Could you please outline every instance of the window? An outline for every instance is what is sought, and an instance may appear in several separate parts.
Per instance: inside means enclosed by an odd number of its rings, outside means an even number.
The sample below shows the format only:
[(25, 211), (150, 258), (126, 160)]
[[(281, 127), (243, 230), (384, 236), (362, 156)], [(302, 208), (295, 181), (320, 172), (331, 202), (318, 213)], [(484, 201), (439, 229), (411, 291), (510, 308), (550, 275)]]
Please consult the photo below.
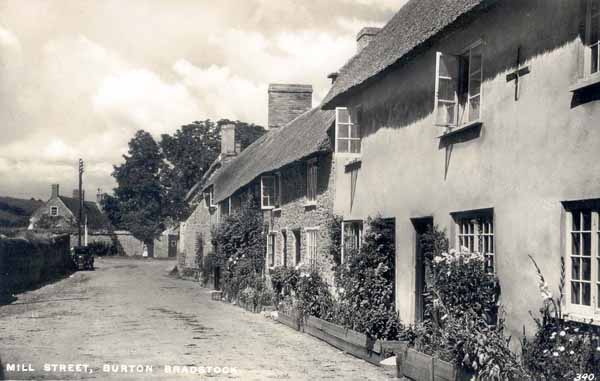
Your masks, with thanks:
[(485, 258), (485, 262), (486, 270), (491, 273), (495, 271), (495, 246), (493, 211), (491, 210), (483, 211), (463, 214), (463, 212), (455, 218), (457, 233), (457, 249), (464, 247), (470, 252), (475, 252), (483, 254)]
[(286, 230), (285, 230), (283, 231), (282, 232), (282, 263), (283, 267), (287, 267), (287, 263), (288, 249), (287, 250), (288, 242), (288, 234)]
[(267, 250), (267, 254), (268, 262), (269, 267), (274, 267), (275, 265), (276, 240), (276, 233), (272, 232), (268, 234)]
[(307, 171), (307, 191), (306, 196), (309, 203), (313, 203), (316, 202), (317, 191), (318, 177), (318, 163), (316, 159), (314, 159), (308, 162)]
[(599, 244), (600, 238), (599, 216), (600, 212), (600, 204), (597, 200), (592, 206), (585, 202), (576, 204), (574, 208), (567, 210), (566, 263), (568, 289), (566, 295), (569, 315), (573, 314), (578, 317), (597, 320), (600, 315), (600, 248)]
[(295, 263), (293, 264), (297, 265), (301, 263), (301, 231), (298, 229), (296, 229), (292, 231), (294, 239), (294, 257)]
[(600, 56), (599, 52), (600, 42), (600, 0), (588, 0), (587, 13), (587, 23), (586, 38), (589, 49), (586, 55), (586, 76), (592, 75), (598, 73), (600, 68)]
[(214, 188), (211, 186), (205, 194), (206, 206), (210, 208), (212, 207), (216, 207), (215, 203), (214, 202)]
[(314, 228), (306, 229), (306, 241), (308, 257), (309, 264), (312, 269), (315, 269), (317, 266), (317, 251), (318, 229)]
[(448, 127), (455, 127), (479, 121), (481, 116), (482, 61), (482, 44), (478, 43), (468, 48), (462, 55), (452, 55), (438, 52), (436, 66), (435, 101), (435, 109), (436, 125)]
[[(346, 108), (336, 108), (336, 152), (341, 153), (350, 153), (359, 154), (361, 150), (361, 141), (358, 122), (359, 121), (359, 117), (352, 118), (350, 111)], [(360, 114), (360, 110), (359, 112), (356, 114)]]
[(54, 206), (50, 207), (50, 216), (54, 217), (57, 216), (58, 216), (58, 208), (57, 206)]
[(261, 176), (261, 191), (262, 209), (272, 209), (279, 206), (279, 188), (280, 176), (275, 176), (272, 175), (268, 176)]
[(342, 246), (341, 261), (343, 264), (345, 255), (352, 250), (359, 250), (362, 245), (363, 223), (362, 221), (344, 221), (342, 224)]

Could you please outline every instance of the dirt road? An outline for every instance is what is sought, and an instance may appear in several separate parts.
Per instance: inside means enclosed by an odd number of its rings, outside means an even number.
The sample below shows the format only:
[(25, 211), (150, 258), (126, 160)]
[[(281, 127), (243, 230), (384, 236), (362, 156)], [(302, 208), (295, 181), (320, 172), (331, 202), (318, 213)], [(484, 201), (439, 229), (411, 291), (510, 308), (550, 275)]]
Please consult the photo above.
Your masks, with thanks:
[(210, 300), (209, 290), (201, 288), (197, 283), (168, 277), (168, 272), (176, 263), (169, 261), (119, 259), (100, 259), (94, 272), (79, 272), (64, 280), (21, 295), (13, 304), (0, 307), (0, 355), (6, 379), (227, 379), (254, 380), (277, 379), (302, 380), (383, 380), (391, 378), (383, 370), (345, 354), (314, 338), (294, 331), (259, 314), (252, 314), (234, 306)]

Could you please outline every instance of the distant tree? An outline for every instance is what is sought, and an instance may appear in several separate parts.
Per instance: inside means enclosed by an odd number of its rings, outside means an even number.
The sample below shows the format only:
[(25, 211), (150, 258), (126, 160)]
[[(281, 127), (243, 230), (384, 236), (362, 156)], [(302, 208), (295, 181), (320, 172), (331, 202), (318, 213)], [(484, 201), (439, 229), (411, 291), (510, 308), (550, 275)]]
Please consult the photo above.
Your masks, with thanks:
[(163, 191), (160, 180), (160, 174), (164, 166), (163, 156), (159, 147), (151, 135), (140, 129), (129, 143), (129, 150), (127, 155), (123, 155), (124, 163), (114, 167), (113, 176), (116, 180), (115, 196), (118, 201), (118, 209), (120, 213), (120, 225), (130, 231), (134, 236), (145, 243), (151, 254), (153, 249), (153, 241), (164, 229), (162, 208), (163, 196)]
[(117, 198), (110, 195), (105, 195), (101, 202), (101, 206), (104, 213), (107, 217), (113, 226), (117, 228), (122, 228), (122, 218), (121, 214), (120, 203)]
[(222, 126), (228, 124), (235, 124), (236, 142), (244, 149), (266, 132), (263, 127), (238, 121), (231, 121), (224, 118), (216, 122), (210, 120), (198, 121), (183, 126), (172, 135), (162, 134), (160, 145), (166, 160), (166, 165), (161, 174), (161, 183), (165, 197), (164, 202), (165, 218), (174, 221), (181, 221), (187, 218), (190, 212), (189, 206), (185, 201), (185, 196), (194, 185), (200, 181), (210, 166), (217, 158), (220, 152), (220, 134)]

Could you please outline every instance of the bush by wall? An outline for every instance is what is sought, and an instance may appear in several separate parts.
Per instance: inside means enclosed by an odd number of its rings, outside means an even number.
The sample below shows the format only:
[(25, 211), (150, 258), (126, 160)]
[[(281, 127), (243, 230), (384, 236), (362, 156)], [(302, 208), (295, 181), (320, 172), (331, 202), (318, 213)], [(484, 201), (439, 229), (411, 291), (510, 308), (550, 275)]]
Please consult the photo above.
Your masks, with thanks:
[(26, 290), (36, 286), (72, 271), (73, 265), (70, 254), (70, 240), (68, 235), (47, 239), (0, 239), (0, 297)]

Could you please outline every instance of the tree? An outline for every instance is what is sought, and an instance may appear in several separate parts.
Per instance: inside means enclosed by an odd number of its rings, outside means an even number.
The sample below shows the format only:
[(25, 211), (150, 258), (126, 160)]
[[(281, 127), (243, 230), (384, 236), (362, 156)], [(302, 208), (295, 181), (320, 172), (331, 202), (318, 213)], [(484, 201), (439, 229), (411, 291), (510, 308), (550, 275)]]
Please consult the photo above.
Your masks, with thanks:
[(200, 181), (210, 166), (217, 158), (220, 152), (220, 134), (222, 125), (235, 124), (236, 142), (240, 144), (242, 150), (266, 132), (263, 127), (238, 121), (231, 121), (224, 118), (216, 122), (210, 120), (198, 121), (183, 126), (172, 135), (162, 134), (160, 146), (165, 157), (167, 164), (161, 174), (161, 184), (163, 188), (165, 197), (164, 202), (165, 218), (175, 221), (181, 221), (186, 219), (190, 212), (189, 207), (185, 200), (185, 196), (194, 185)]
[(113, 176), (116, 180), (118, 185), (115, 191), (115, 196), (118, 201), (118, 208), (120, 216), (120, 225), (126, 228), (137, 238), (143, 241), (147, 246), (152, 255), (153, 240), (164, 230), (162, 208), (163, 191), (160, 181), (160, 173), (164, 166), (163, 156), (158, 145), (148, 132), (140, 130), (129, 143), (128, 155), (123, 155), (125, 163), (114, 167)]
[(117, 228), (122, 228), (122, 219), (119, 200), (117, 198), (110, 195), (105, 195), (101, 202), (102, 211), (107, 217), (113, 226)]

